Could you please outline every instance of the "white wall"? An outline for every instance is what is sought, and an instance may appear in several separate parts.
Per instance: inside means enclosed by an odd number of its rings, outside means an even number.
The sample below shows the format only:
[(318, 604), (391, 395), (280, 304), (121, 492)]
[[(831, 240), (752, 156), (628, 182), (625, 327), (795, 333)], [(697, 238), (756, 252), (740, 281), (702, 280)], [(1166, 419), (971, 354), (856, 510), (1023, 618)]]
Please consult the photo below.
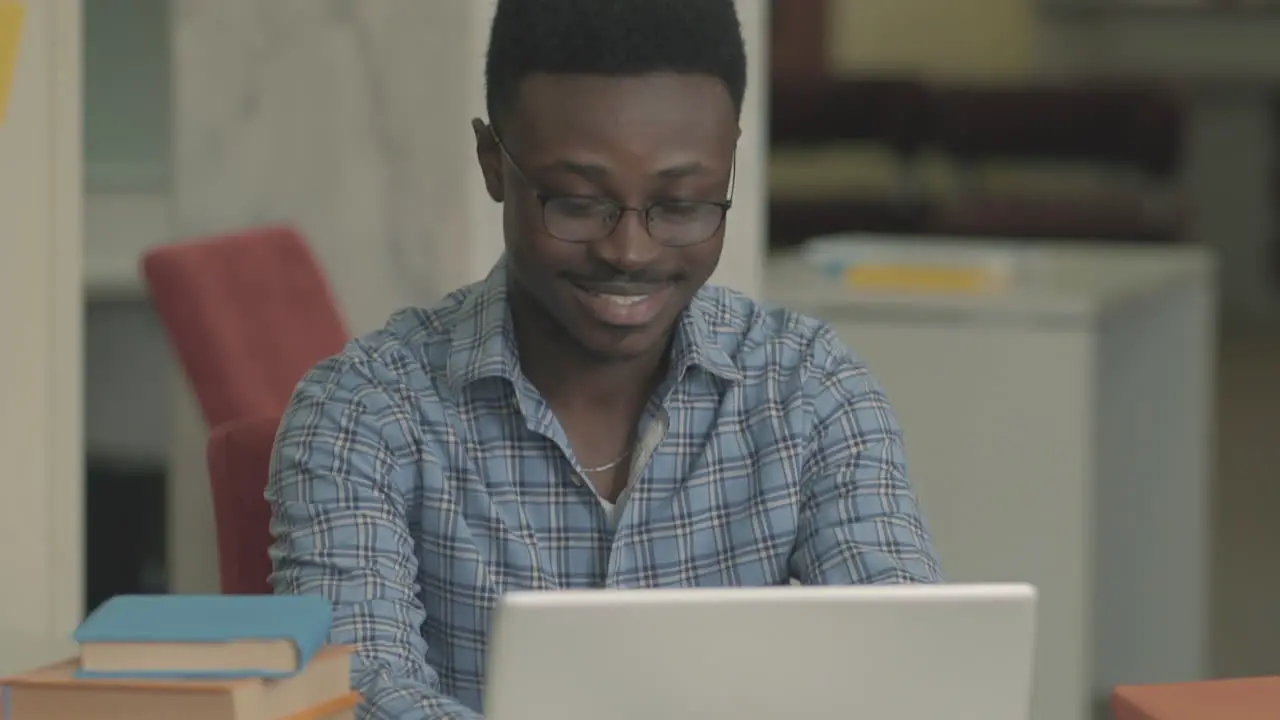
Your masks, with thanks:
[[(173, 94), (170, 84), (172, 38), (155, 36), (169, 30), (169, 0), (97, 0), (86, 17), (86, 60), (94, 87), (86, 88), (86, 137), (90, 142), (85, 251), (88, 298), (87, 337), (87, 440), (91, 455), (116, 461), (165, 462), (171, 422), (170, 384), (162, 380), (171, 364), (160, 328), (147, 305), (137, 275), (137, 258), (145, 248), (194, 229), (175, 226), (171, 204), (169, 150)], [(414, 293), (427, 300), (483, 274), (501, 251), (499, 208), (488, 200), (471, 157), (467, 120), (483, 113), (482, 65), (494, 0), (476, 0), (473, 11), (458, 14), (459, 4), (435, 18), (451, 21), (457, 43), (435, 45), (430, 52), (452, 56), (435, 62), (449, 71), (426, 79), (416, 73), (411, 81), (439, 96), (457, 98), (435, 114), (416, 116), (416, 133), (441, 132), (430, 123), (447, 122), (458, 152), (415, 160), (423, 172), (462, 187), (457, 203), (446, 203), (450, 217), (437, 223), (443, 231), (414, 239), (426, 247), (410, 248), (412, 287), (403, 286), (405, 271), (386, 253), (354, 262), (352, 253), (370, 255), (369, 239), (338, 234), (336, 241), (319, 233), (313, 237), (359, 328), (380, 321), (390, 308), (408, 301)], [(739, 7), (748, 49), (750, 77), (738, 159), (737, 202), (728, 222), (729, 243), (714, 281), (752, 292), (759, 287), (766, 226), (765, 179), (768, 2), (741, 0)], [(244, 213), (216, 207), (222, 200), (208, 195), (197, 224), (204, 229), (226, 228), (244, 222)], [(415, 23), (400, 23), (407, 33), (422, 35)], [(105, 86), (129, 81), (123, 95)], [(148, 139), (164, 147), (142, 147)]]
[[(458, 286), (482, 278), (497, 258), (502, 246), (500, 207), (487, 199), (475, 161), (469, 119), (484, 114), (483, 66), (494, 2), (405, 3), (400, 0), (366, 0), (337, 15), (309, 0), (277, 0), (268, 6), (257, 0), (172, 0), (171, 44), (173, 167), (169, 218), (173, 235), (203, 235), (264, 222), (293, 222), (307, 236), (334, 285), (337, 298), (357, 333), (377, 327), (397, 307), (428, 304)], [(716, 281), (755, 294), (759, 287), (764, 244), (766, 24), (765, 3), (746, 0), (740, 6), (752, 72), (727, 246)], [(171, 584), (176, 591), (208, 591), (216, 587), (212, 525), (203, 450), (205, 432), (188, 394), (177, 387), (167, 425), (172, 428), (170, 466)], [(91, 248), (88, 257), (132, 257), (137, 249), (121, 245), (107, 252)], [(147, 323), (135, 322), (137, 347)], [(283, 24), (292, 30), (285, 35), (272, 31)]]
[(767, 253), (768, 144), (769, 126), (768, 108), (769, 56), (769, 3), (764, 0), (736, 0), (748, 57), (748, 85), (741, 122), (743, 132), (739, 142), (735, 186), (735, 205), (728, 220), (725, 252), (712, 282), (729, 286), (757, 297), (762, 290), (764, 258)]
[(83, 604), (81, 400), (81, 209), (80, 0), (37, 0), (25, 2), (27, 19), (6, 120), (0, 126), (0, 333), (0, 506), (0, 628), (65, 635), (79, 623)]

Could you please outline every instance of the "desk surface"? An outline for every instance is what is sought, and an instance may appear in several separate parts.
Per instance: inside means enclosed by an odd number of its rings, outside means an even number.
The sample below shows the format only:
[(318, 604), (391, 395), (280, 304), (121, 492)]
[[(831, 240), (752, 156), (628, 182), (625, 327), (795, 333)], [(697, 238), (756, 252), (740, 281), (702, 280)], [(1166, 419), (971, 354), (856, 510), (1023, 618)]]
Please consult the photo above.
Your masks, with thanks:
[(60, 639), (0, 629), (0, 678), (17, 674), (76, 655), (78, 651), (76, 644), (69, 639)]

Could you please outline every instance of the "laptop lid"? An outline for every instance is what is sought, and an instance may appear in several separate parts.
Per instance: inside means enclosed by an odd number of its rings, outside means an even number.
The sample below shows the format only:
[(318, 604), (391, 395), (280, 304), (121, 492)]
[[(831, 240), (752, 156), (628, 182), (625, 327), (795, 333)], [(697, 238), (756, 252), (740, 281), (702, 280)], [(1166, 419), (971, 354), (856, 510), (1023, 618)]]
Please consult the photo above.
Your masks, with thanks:
[(1026, 584), (947, 584), (937, 585), (560, 591), (510, 593), (501, 601), (490, 636), (484, 713), (491, 720), (610, 720), (786, 718), (874, 718), (878, 720), (1027, 720), (1030, 704), (1036, 601), (1036, 589)]

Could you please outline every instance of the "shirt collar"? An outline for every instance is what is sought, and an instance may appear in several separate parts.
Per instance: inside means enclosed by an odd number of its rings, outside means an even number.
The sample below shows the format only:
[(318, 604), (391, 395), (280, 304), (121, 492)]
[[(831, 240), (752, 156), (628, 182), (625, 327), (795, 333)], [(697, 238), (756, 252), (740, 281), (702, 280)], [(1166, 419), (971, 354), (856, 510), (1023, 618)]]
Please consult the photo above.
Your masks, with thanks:
[(717, 341), (714, 325), (717, 321), (717, 304), (705, 288), (695, 294), (689, 306), (681, 315), (677, 326), (671, 354), (671, 368), (675, 377), (680, 378), (689, 368), (698, 367), (729, 382), (740, 382), (743, 378), (742, 371)]
[(499, 260), (486, 278), (477, 285), (464, 301), (450, 335), (450, 347), (446, 369), (447, 378), (456, 391), (481, 379), (489, 377), (504, 377), (514, 382), (520, 375), (516, 345), (507, 300), (505, 260)]
[[(450, 383), (457, 391), (483, 378), (498, 377), (517, 382), (520, 372), (517, 348), (509, 310), (505, 256), (494, 267), (488, 275), (464, 301), (451, 333), (446, 372)], [(715, 320), (715, 302), (701, 289), (680, 317), (671, 354), (671, 368), (678, 379), (691, 367), (701, 368), (723, 379), (733, 382), (742, 381), (742, 372), (716, 341), (711, 325)]]

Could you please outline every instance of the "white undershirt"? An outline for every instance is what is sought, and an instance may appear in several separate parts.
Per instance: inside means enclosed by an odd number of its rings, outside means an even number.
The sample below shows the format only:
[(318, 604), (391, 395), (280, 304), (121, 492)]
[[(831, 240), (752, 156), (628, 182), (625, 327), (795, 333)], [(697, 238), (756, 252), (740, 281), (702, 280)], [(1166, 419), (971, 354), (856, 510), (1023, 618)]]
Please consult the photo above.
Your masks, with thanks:
[(609, 520), (611, 526), (616, 527), (622, 510), (621, 505), (610, 502), (602, 498), (598, 499), (604, 509)]
[(611, 527), (616, 528), (626, 505), (632, 485), (629, 483), (620, 494), (616, 502), (612, 503), (601, 497), (597, 496), (609, 520)]
[[(643, 434), (638, 440), (631, 462), (631, 472), (627, 484), (619, 495), (616, 502), (611, 503), (597, 493), (597, 497), (608, 518), (611, 527), (616, 528), (623, 513), (637, 474), (643, 470), (652, 454), (665, 436), (669, 421), (665, 410), (661, 410), (654, 422), (650, 423)], [(584, 476), (575, 474), (575, 480), (590, 487), (590, 483)]]

